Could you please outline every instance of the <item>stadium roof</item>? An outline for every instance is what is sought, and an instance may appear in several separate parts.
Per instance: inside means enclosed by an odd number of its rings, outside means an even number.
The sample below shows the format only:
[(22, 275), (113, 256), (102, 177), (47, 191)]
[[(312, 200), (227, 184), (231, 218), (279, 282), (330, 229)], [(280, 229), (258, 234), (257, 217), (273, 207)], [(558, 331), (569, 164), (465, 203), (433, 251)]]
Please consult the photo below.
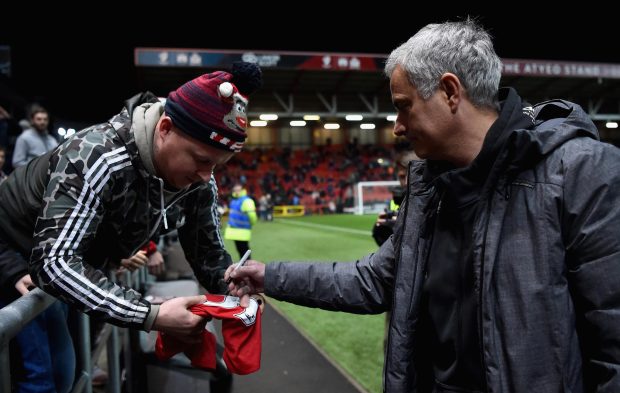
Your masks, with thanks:
[[(256, 51), (225, 51), (196, 49), (136, 48), (134, 59), (142, 83), (161, 95), (165, 95), (181, 83), (211, 69), (228, 68), (233, 61), (250, 60), (261, 64), (264, 75), (264, 88), (253, 96), (250, 117), (256, 117), (262, 113), (274, 113), (285, 119), (297, 119), (306, 114), (317, 114), (324, 118), (341, 118), (348, 114), (361, 114), (366, 118), (384, 119), (395, 112), (390, 101), (389, 82), (382, 72), (382, 67), (387, 55), (374, 54)], [(620, 64), (517, 59), (502, 59), (504, 68), (501, 85), (514, 87), (528, 101), (534, 103), (554, 98), (561, 98), (580, 103), (595, 121), (620, 120)]]

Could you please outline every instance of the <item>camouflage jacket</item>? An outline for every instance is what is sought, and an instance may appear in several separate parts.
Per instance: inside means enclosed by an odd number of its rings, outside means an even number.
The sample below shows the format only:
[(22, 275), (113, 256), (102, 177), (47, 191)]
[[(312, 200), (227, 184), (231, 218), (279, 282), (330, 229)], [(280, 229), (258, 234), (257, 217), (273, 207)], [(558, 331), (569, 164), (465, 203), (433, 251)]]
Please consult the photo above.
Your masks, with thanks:
[(0, 187), (0, 236), (25, 256), (30, 255), (29, 271), (33, 279), (42, 289), (92, 315), (119, 326), (142, 328), (152, 306), (136, 291), (121, 287), (108, 280), (100, 269), (108, 262), (115, 262), (132, 255), (150, 239), (157, 239), (161, 232), (177, 229), (185, 254), (201, 284), (212, 293), (224, 293), (223, 273), (232, 260), (225, 250), (219, 230), (219, 216), (216, 208), (217, 188), (213, 177), (209, 183), (195, 184), (180, 192), (164, 207), (164, 181), (149, 174), (142, 163), (131, 127), (131, 109), (153, 96), (143, 95), (107, 122), (83, 130), (51, 152), (16, 170)]

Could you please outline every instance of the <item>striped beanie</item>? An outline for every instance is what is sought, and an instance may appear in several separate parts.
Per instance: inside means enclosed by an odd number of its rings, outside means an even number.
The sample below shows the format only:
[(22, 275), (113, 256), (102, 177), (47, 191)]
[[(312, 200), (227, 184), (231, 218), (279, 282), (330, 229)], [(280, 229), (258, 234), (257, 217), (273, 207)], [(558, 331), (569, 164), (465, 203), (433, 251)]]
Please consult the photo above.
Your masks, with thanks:
[(208, 74), (204, 74), (186, 83), (168, 95), (165, 106), (165, 112), (180, 130), (199, 141), (224, 150), (239, 152), (242, 148), (246, 138), (248, 96), (262, 86), (262, 74), (260, 69), (255, 63), (237, 62), (233, 64), (231, 72), (219, 71)]

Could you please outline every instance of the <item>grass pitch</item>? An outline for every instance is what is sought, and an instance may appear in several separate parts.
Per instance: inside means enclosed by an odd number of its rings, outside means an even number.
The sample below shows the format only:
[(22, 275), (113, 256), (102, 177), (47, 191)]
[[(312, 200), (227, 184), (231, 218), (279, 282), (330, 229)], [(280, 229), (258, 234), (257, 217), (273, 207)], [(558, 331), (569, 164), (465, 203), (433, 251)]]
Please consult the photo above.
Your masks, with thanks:
[[(356, 216), (352, 215), (320, 215), (297, 218), (288, 218), (276, 219), (272, 222), (259, 221), (254, 227), (251, 241), (252, 259), (268, 262), (275, 261), (353, 261), (378, 249), (371, 235), (371, 229), (376, 219), (375, 215)], [(304, 333), (369, 392), (380, 392), (383, 362), (383, 341), (385, 325), (385, 315), (356, 315), (302, 307), (270, 299), (270, 303), (280, 310)], [(226, 241), (226, 246), (235, 261), (239, 259), (233, 242)]]

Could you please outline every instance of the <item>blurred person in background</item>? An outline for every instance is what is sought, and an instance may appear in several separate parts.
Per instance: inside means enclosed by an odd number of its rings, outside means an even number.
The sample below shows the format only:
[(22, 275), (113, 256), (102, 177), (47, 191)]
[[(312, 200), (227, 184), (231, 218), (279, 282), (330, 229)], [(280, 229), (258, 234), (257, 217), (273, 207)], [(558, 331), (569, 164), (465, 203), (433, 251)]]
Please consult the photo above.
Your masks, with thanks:
[(245, 188), (240, 184), (234, 184), (232, 191), (232, 200), (229, 207), (229, 215), (228, 222), (224, 235), (226, 240), (233, 240), (240, 257), (241, 258), (250, 247), (249, 244), (251, 237), (252, 226), (256, 224), (257, 220), (256, 208), (254, 200), (248, 196)]
[(30, 128), (23, 131), (17, 138), (13, 154), (12, 161), (13, 167), (16, 168), (25, 165), (33, 159), (42, 155), (58, 146), (58, 141), (52, 136), (48, 130), (49, 120), (49, 115), (46, 109), (36, 104), (30, 108)]
[(5, 166), (6, 154), (6, 149), (5, 147), (0, 145), (0, 183), (7, 178), (6, 174), (3, 170), (4, 164)]
[(394, 144), (394, 162), (399, 185), (392, 189), (392, 193), (393, 197), (386, 211), (378, 215), (377, 219), (373, 227), (372, 234), (374, 240), (380, 247), (393, 233), (393, 228), (397, 217), (398, 211), (406, 192), (408, 167), (410, 161), (419, 159), (416, 154), (410, 141), (405, 137), (396, 137)]

